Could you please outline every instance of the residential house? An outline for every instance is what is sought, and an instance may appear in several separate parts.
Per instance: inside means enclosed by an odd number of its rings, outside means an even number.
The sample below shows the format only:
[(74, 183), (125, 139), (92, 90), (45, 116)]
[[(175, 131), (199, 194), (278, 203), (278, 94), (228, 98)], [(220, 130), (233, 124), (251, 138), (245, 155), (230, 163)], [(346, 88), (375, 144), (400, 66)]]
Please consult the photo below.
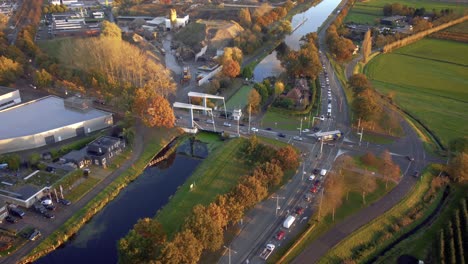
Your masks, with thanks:
[(113, 157), (122, 152), (122, 151), (126, 146), (124, 141), (118, 138), (111, 137), (107, 136), (103, 136), (90, 143), (87, 147), (87, 155), (93, 164), (100, 166), (107, 167)]

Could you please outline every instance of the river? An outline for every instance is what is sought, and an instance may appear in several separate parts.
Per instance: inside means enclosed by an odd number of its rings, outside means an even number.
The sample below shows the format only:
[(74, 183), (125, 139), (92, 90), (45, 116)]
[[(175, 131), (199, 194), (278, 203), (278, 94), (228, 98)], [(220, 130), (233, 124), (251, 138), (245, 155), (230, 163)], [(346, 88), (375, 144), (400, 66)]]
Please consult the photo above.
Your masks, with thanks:
[[(159, 209), (167, 203), (170, 196), (176, 192), (178, 186), (183, 184), (201, 162), (201, 158), (192, 158), (188, 140), (178, 147), (177, 151), (166, 160), (152, 167), (147, 168), (135, 181), (130, 184), (112, 201), (76, 234), (70, 242), (35, 262), (36, 263), (60, 264), (65, 263), (69, 264), (96, 263), (117, 263), (118, 259), (116, 246), (119, 239), (126, 235), (139, 218), (153, 217)], [(208, 153), (205, 144), (197, 143), (195, 153), (196, 157), (206, 157)]]
[[(342, 0), (324, 0), (316, 6), (310, 8), (306, 11), (293, 16), (291, 23), (293, 29), (297, 27), (301, 23), (306, 20), (302, 25), (297, 28), (294, 32), (285, 37), (284, 43), (291, 49), (298, 50), (300, 46), (300, 38), (308, 33), (317, 31), (318, 28), (327, 18), (339, 4)], [(277, 76), (282, 73), (284, 69), (281, 64), (276, 55), (277, 55), (276, 51), (273, 51), (260, 62), (254, 69), (254, 82), (261, 82), (265, 78), (272, 76)]]

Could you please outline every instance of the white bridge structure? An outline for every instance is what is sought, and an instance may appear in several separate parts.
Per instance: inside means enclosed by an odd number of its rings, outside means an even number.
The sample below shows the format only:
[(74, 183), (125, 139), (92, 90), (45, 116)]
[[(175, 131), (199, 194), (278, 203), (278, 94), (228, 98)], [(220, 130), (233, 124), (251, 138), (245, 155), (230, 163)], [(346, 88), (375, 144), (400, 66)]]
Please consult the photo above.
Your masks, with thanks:
[(214, 117), (212, 113), (212, 109), (207, 107), (197, 105), (175, 102), (172, 107), (184, 109), (189, 109), (190, 111), (190, 128), (192, 129), (194, 128), (194, 124), (196, 124), (193, 119), (193, 110), (200, 110), (207, 111), (210, 113), (211, 113), (212, 122), (214, 131), (216, 132), (215, 122), (214, 121)]
[[(225, 100), (223, 96), (218, 96), (209, 94), (194, 92), (190, 92), (188, 93), (189, 99), (189, 104), (192, 97), (198, 97), (203, 99), (203, 105), (206, 109), (207, 105), (207, 98), (221, 100), (223, 101), (225, 116), (227, 119), (227, 114)], [(204, 114), (206, 114), (206, 112), (204, 109)]]

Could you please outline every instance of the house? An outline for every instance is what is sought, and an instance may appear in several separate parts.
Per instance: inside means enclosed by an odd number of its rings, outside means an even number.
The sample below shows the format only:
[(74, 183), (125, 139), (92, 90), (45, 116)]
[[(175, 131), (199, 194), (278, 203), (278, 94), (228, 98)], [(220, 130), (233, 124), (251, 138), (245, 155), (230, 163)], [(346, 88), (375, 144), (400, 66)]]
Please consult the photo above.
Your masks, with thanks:
[(86, 149), (87, 156), (93, 164), (100, 166), (107, 167), (113, 157), (122, 152), (122, 151), (126, 146), (124, 141), (118, 138), (106, 136), (104, 136), (97, 139), (89, 144)]
[(302, 97), (302, 92), (296, 87), (292, 89), (287, 93), (286, 97), (291, 99), (297, 104), (298, 102), (299, 104)]
[(85, 149), (80, 149), (82, 150), (74, 150), (68, 153), (61, 158), (65, 160), (66, 164), (67, 163), (71, 162), (77, 166), (77, 168), (82, 168), (89, 164), (90, 162), (89, 158), (87, 158)]
[(406, 18), (405, 16), (392, 16), (390, 17), (386, 17), (381, 19), (380, 22), (381, 24), (391, 26), (396, 26), (400, 25), (405, 22)]

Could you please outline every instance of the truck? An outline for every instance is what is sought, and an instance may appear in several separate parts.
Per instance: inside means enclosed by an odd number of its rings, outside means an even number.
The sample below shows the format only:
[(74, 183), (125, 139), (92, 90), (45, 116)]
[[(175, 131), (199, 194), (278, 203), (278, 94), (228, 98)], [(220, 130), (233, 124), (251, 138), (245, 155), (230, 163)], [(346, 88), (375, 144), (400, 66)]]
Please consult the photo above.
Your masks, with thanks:
[(289, 215), (283, 223), (283, 227), (289, 229), (292, 225), (296, 219), (294, 216), (290, 215), (290, 217)]
[(264, 250), (261, 252), (260, 257), (265, 260), (267, 260), (267, 259), (271, 254), (274, 250), (275, 249), (275, 245), (271, 244), (267, 244)]

